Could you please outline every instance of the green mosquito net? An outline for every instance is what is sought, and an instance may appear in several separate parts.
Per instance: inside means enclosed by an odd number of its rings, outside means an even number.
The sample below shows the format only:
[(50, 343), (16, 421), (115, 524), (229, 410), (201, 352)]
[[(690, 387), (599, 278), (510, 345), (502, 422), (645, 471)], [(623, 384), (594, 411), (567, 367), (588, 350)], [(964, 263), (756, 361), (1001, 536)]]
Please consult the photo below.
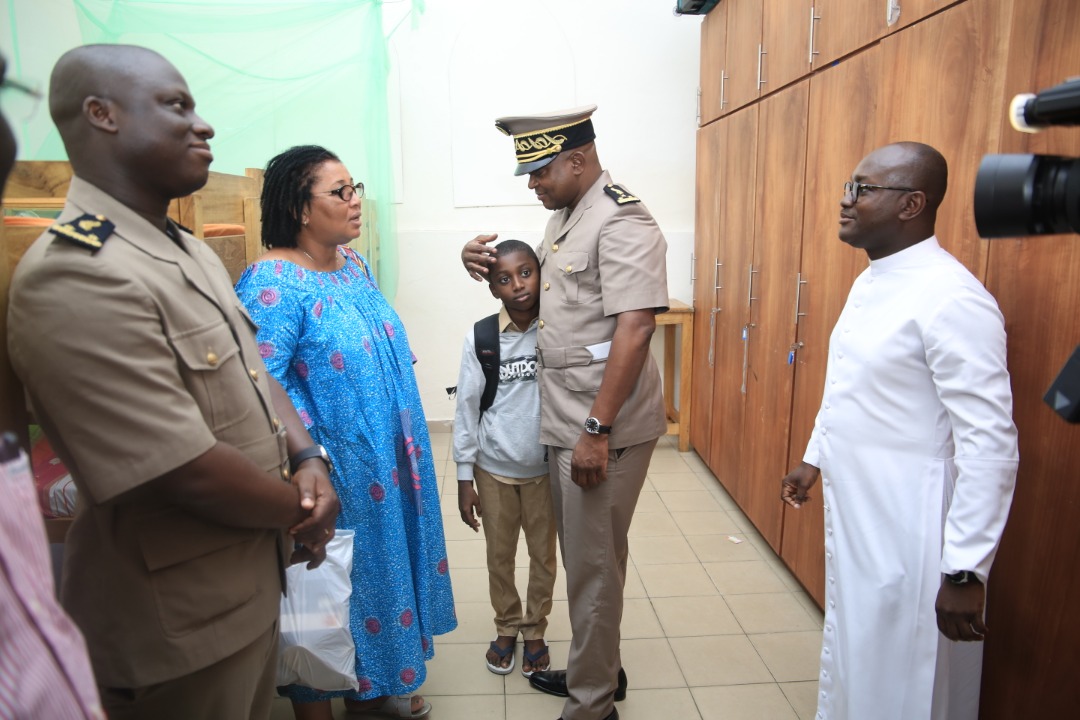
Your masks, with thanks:
[[(422, 0), (212, 0), (5, 0), (8, 45), (9, 74), (26, 75), (32, 59), (42, 57), (42, 46), (55, 45), (53, 58), (75, 45), (91, 43), (125, 43), (145, 46), (160, 52), (180, 70), (191, 88), (199, 114), (215, 128), (213, 170), (242, 175), (246, 167), (263, 167), (272, 156), (295, 144), (319, 144), (339, 155), (354, 177), (366, 185), (365, 240), (357, 249), (370, 257), (385, 296), (392, 299), (396, 293), (398, 257), (394, 240), (392, 204), (394, 188), (387, 87), (389, 68), (388, 39), (397, 28), (384, 25), (384, 3), (400, 10), (407, 1), (414, 23), (425, 8)], [(43, 104), (31, 120), (12, 119), (23, 160), (66, 160), (64, 148)], [(50, 18), (74, 16), (78, 37), (57, 31)], [(44, 88), (51, 68), (33, 68)]]

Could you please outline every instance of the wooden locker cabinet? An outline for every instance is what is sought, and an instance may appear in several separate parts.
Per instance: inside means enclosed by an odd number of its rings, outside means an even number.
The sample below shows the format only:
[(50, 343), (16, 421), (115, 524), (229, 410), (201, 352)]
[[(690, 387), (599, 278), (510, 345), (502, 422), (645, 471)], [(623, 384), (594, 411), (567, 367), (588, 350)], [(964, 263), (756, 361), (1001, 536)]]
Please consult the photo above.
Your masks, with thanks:
[(718, 258), (717, 237), (719, 229), (718, 183), (717, 179), (721, 158), (719, 151), (721, 124), (713, 123), (697, 131), (697, 172), (696, 233), (694, 257), (693, 296), (695, 313), (694, 328), (693, 387), (697, 400), (691, 404), (691, 443), (708, 466), (711, 462), (712, 450), (712, 395), (716, 345), (715, 321), (718, 298)]
[[(1013, 507), (989, 585), (981, 710), (983, 720), (1074, 716), (1079, 700), (1075, 681), (1080, 669), (1080, 578), (1080, 535), (1080, 427), (1065, 423), (1042, 402), (1042, 395), (1080, 340), (1080, 235), (985, 241), (976, 237), (971, 204), (977, 168), (985, 153), (1029, 152), (1080, 157), (1080, 128), (1053, 128), (1034, 136), (1014, 132), (1007, 123), (1007, 104), (1015, 93), (1045, 90), (1080, 72), (1080, 3), (1075, 0), (899, 0), (900, 15), (891, 26), (886, 21), (887, 0), (814, 0), (814, 61), (809, 77), (796, 76), (783, 90), (774, 86), (788, 75), (775, 75), (780, 53), (766, 48), (765, 87), (756, 95), (729, 95), (719, 118), (706, 127), (716, 144), (699, 156), (699, 165), (712, 155), (714, 168), (698, 168), (714, 187), (699, 188), (698, 243), (714, 243), (721, 267), (709, 427), (695, 435), (695, 447), (707, 446), (707, 463), (761, 533), (819, 604), (823, 600), (824, 550), (820, 487), (813, 490), (811, 503), (798, 510), (779, 505), (779, 477), (801, 460), (821, 401), (830, 335), (854, 279), (867, 265), (866, 255), (843, 244), (836, 235), (842, 186), (863, 155), (888, 141), (911, 140), (929, 143), (944, 152), (950, 167), (949, 191), (937, 217), (938, 238), (994, 293), (1005, 318), (1021, 461)], [(727, 75), (756, 78), (757, 56), (750, 51), (755, 10), (761, 8), (761, 44), (770, 46), (776, 17), (799, 2), (725, 0)], [(793, 331), (797, 350), (791, 367), (776, 362)], [(708, 313), (700, 313), (698, 333), (707, 329)], [(709, 274), (699, 257), (699, 283)], [(799, 287), (798, 325), (793, 296)], [(696, 375), (708, 374), (709, 367), (697, 364)]]
[(700, 90), (700, 125), (704, 126), (720, 117), (724, 109), (726, 73), (724, 69), (726, 64), (727, 2), (721, 2), (708, 13), (702, 21), (700, 51), (701, 55), (699, 84)]
[(745, 388), (741, 468), (743, 483), (741, 498), (743, 510), (772, 548), (780, 551), (784, 506), (779, 500), (779, 480), (786, 473), (796, 344), (795, 304), (802, 239), (802, 214), (806, 148), (808, 84), (805, 80), (760, 102), (757, 151), (757, 194), (753, 241), (751, 301), (746, 347)]
[[(1075, 610), (1080, 600), (1080, 484), (1080, 426), (1066, 424), (1042, 402), (1042, 396), (1080, 340), (1080, 235), (1062, 235), (990, 240), (986, 283), (1005, 316), (1014, 399), (1014, 417), (1018, 428), (1021, 460), (1012, 509), (988, 589), (988, 634), (982, 686), (983, 717), (992, 720), (1026, 717), (1065, 718), (1076, 714), (1080, 665), (1080, 617)], [(1006, 102), (1018, 93), (1035, 92), (1052, 87), (1080, 73), (1080, 4), (1072, 0), (1043, 0), (1039, 2), (1013, 2), (1004, 96)], [(999, 146), (989, 152), (1050, 154), (1080, 157), (1080, 127), (1054, 127), (1035, 135), (1016, 132), (1004, 123)]]
[(761, 93), (766, 94), (774, 92), (809, 74), (812, 69), (809, 46), (810, 24), (813, 0), (764, 0), (762, 31), (762, 44), (764, 50)]
[(813, 69), (822, 69), (838, 59), (865, 47), (888, 32), (886, 17), (886, 0), (814, 0), (814, 20), (810, 53), (813, 57)]
[(710, 468), (737, 502), (741, 502), (743, 483), (741, 460), (741, 435), (744, 401), (742, 380), (745, 346), (742, 337), (749, 320), (749, 272), (751, 262), (755, 199), (757, 195), (756, 158), (758, 107), (751, 106), (718, 121), (721, 127), (719, 152), (722, 164), (717, 183), (720, 220), (718, 239), (719, 284), (715, 331), (716, 345), (712, 403), (712, 447)]
[(724, 92), (725, 96), (722, 114), (730, 113), (756, 100), (761, 93), (761, 76), (764, 50), (762, 40), (763, 0), (724, 0), (723, 4), (728, 4), (726, 22), (727, 26)]

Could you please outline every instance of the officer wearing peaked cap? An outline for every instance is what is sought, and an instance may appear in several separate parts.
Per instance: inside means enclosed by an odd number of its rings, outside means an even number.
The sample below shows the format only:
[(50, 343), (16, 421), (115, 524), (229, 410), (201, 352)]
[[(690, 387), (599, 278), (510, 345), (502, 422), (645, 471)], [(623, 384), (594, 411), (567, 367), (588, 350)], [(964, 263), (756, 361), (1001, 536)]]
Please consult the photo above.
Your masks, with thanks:
[[(619, 644), (630, 522), (658, 438), (666, 432), (659, 372), (648, 350), (657, 312), (667, 311), (666, 241), (643, 202), (613, 181), (598, 161), (592, 118), (596, 105), (559, 112), (497, 119), (496, 127), (513, 138), (517, 162), (516, 175), (529, 174), (529, 187), (552, 214), (538, 253), (541, 264), (541, 300), (538, 338), (541, 396), (541, 442), (548, 446), (552, 491), (567, 583), (573, 637), (567, 671), (535, 672), (529, 682), (540, 691), (567, 696), (562, 720), (607, 720), (619, 718), (613, 702), (626, 696), (626, 676), (621, 667)], [(462, 251), (462, 260), (475, 279), (484, 276), (493, 250), (486, 246), (497, 236), (488, 234), (471, 240)]]

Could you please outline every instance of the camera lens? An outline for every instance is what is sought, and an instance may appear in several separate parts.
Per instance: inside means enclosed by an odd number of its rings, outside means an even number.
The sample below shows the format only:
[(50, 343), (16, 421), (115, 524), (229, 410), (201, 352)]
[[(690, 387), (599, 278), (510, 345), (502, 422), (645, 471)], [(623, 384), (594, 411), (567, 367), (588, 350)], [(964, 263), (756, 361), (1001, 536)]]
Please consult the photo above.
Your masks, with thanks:
[(988, 238), (1075, 232), (1080, 234), (1080, 159), (1054, 156), (1026, 155), (988, 155), (983, 158), (976, 179), (974, 198), (974, 211), (977, 230), (981, 237)]

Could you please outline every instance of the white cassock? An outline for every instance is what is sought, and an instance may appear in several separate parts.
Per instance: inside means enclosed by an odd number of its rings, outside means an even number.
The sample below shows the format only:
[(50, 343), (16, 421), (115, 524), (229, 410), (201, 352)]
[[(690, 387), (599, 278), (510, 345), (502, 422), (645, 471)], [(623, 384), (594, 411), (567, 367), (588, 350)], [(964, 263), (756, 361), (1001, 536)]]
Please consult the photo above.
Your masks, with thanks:
[(875, 262), (857, 278), (831, 337), (825, 391), (804, 460), (820, 468), (825, 518), (826, 576), (825, 612), (817, 717), (832, 720), (963, 720), (977, 718), (983, 643), (952, 643), (937, 631), (935, 601), (943, 574), (969, 569), (986, 581), (1009, 510), (1018, 460), (1003, 320), (995, 301), (975, 277), (932, 238)]

